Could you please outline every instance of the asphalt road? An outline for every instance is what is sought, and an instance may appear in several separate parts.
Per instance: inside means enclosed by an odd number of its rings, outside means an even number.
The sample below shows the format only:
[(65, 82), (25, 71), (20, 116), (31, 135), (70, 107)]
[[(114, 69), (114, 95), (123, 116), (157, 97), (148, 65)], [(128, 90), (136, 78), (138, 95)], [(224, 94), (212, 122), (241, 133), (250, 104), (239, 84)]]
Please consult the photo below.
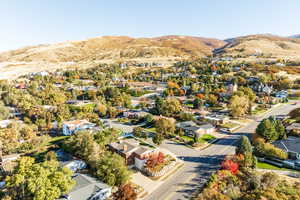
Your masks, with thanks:
[(184, 161), (184, 166), (173, 175), (166, 180), (167, 181), (144, 199), (146, 200), (181, 200), (190, 199), (197, 190), (207, 181), (211, 174), (219, 168), (220, 163), (226, 155), (234, 154), (235, 150), (235, 144), (241, 135), (251, 135), (255, 130), (259, 122), (259, 121), (272, 115), (288, 114), (292, 110), (300, 106), (300, 102), (297, 105), (285, 104), (278, 107), (274, 108), (269, 112), (259, 117), (254, 121), (239, 130), (235, 135), (231, 135), (225, 138), (221, 139), (216, 143), (201, 151), (190, 148), (171, 141), (165, 141), (161, 146), (171, 151)]

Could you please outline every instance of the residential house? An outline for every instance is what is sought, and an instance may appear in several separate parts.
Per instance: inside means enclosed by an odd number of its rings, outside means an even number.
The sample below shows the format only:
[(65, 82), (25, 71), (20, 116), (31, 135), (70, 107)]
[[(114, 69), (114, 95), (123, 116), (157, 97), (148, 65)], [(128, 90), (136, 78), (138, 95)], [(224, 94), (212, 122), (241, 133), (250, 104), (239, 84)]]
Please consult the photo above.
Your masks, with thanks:
[(132, 89), (141, 89), (148, 90), (155, 89), (155, 85), (151, 83), (147, 82), (127, 82), (128, 86)]
[(98, 88), (95, 86), (74, 86), (73, 89), (84, 91), (95, 91), (96, 92)]
[(203, 124), (201, 125), (197, 125), (195, 122), (191, 121), (187, 121), (183, 122), (180, 122), (176, 124), (176, 127), (179, 128), (183, 129), (186, 135), (193, 137), (197, 137), (198, 138), (202, 136), (204, 134), (213, 134), (215, 132), (215, 128), (212, 124), (208, 123)]
[(15, 123), (21, 124), (24, 122), (20, 120), (1, 120), (0, 123), (0, 128), (7, 128), (10, 124)]
[(267, 84), (259, 83), (261, 84), (257, 86), (257, 90), (256, 91), (268, 94), (269, 96), (271, 94), (273, 90), (273, 86), (268, 86)]
[(61, 150), (59, 150), (55, 152), (57, 157), (57, 159), (60, 163), (61, 167), (66, 167), (73, 171), (73, 172), (77, 172), (79, 170), (85, 169), (87, 166), (87, 164), (83, 161), (74, 157), (70, 154), (60, 149)]
[(171, 117), (166, 117), (161, 115), (157, 116), (158, 115), (153, 115), (153, 119), (156, 121), (162, 119), (162, 118), (170, 120), (171, 123), (175, 123), (176, 121), (176, 119)]
[(0, 128), (7, 128), (9, 124), (10, 125), (12, 122), (12, 120), (1, 120), (0, 123)]
[(93, 102), (89, 100), (69, 100), (64, 103), (76, 106), (83, 106), (89, 104), (93, 104)]
[(142, 111), (130, 110), (132, 111), (127, 111), (123, 112), (123, 116), (129, 118), (133, 119), (136, 118), (142, 118), (148, 115), (149, 113)]
[(13, 107), (5, 106), (9, 109), (10, 113), (10, 117), (12, 118), (16, 117), (20, 117), (22, 115), (18, 110), (16, 107)]
[(69, 194), (63, 196), (58, 200), (105, 200), (109, 198), (111, 196), (112, 192), (112, 188), (106, 184), (86, 174), (85, 174), (78, 173), (74, 175), (73, 179), (76, 183), (76, 184)]
[(275, 97), (281, 99), (286, 99), (288, 96), (288, 92), (286, 91), (281, 90), (283, 91), (276, 92)]
[(20, 89), (26, 89), (27, 87), (26, 83), (19, 83), (15, 85), (15, 88)]
[(286, 127), (286, 130), (289, 132), (300, 133), (300, 123), (294, 123)]
[[(278, 120), (282, 121), (287, 119), (290, 117), (287, 115), (276, 115), (275, 118), (277, 120)], [(300, 126), (298, 127), (300, 128)], [(300, 125), (300, 124), (299, 123), (299, 125)], [(299, 130), (300, 130), (300, 129), (299, 129)]]
[[(232, 95), (233, 93), (237, 91), (238, 87), (239, 86), (235, 83), (227, 83), (225, 87), (226, 87), (226, 91), (221, 93), (220, 92), (220, 96), (225, 97)], [(201, 89), (201, 90), (205, 90), (203, 89), (205, 88)]]
[(220, 125), (228, 122), (229, 121), (229, 117), (226, 115), (208, 115), (204, 116), (201, 118), (215, 125)]
[(150, 156), (154, 155), (158, 155), (159, 152), (157, 148), (152, 148), (145, 146), (141, 146), (137, 140), (133, 139), (126, 139), (124, 140), (120, 140), (120, 141), (109, 144), (109, 146), (110, 150), (117, 153), (123, 157), (124, 158), (127, 165), (133, 165), (137, 168), (141, 170), (142, 170), (146, 161)]
[(230, 95), (237, 91), (238, 87), (239, 86), (235, 83), (231, 84), (233, 83), (231, 83), (226, 86), (227, 94), (231, 94)]
[(17, 163), (15, 162), (19, 157), (20, 159), (21, 154), (13, 154), (2, 156), (2, 151), (0, 151), (0, 171), (2, 171), (6, 173), (12, 172), (15, 167)]
[(272, 143), (275, 146), (283, 150), (288, 153), (290, 158), (295, 160), (300, 159), (300, 138), (298, 137), (289, 136), (287, 139), (278, 140)]
[(255, 82), (259, 82), (260, 79), (257, 77), (254, 76), (250, 76), (246, 78), (248, 82), (254, 83)]
[(72, 121), (67, 121), (63, 123), (63, 135), (71, 135), (77, 132), (78, 131), (83, 130), (87, 130), (91, 129), (95, 127), (95, 124), (93, 123), (91, 123), (86, 120), (74, 120)]

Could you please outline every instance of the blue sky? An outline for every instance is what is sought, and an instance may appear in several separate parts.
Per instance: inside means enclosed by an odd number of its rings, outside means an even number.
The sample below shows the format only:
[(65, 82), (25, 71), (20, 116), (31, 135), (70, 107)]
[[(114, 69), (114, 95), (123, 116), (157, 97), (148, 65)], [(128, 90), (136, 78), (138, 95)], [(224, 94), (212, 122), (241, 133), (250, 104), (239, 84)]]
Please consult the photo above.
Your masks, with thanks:
[(1, 0), (0, 7), (0, 36), (1, 40), (0, 47), (0, 51), (8, 50), (30, 45), (59, 42), (67, 40), (78, 40), (105, 35), (126, 35), (136, 37), (151, 37), (165, 35), (187, 35), (218, 38), (223, 39), (243, 35), (259, 33), (271, 33), (279, 35), (285, 35), (300, 34), (300, 0)]

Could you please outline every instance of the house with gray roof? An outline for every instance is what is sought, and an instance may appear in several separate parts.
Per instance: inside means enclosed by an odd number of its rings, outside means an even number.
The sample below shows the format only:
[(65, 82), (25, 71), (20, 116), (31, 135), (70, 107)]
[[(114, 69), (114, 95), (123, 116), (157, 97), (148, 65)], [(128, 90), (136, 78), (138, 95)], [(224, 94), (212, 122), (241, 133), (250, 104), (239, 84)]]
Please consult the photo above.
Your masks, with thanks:
[(184, 131), (186, 135), (193, 137), (195, 137), (196, 136), (198, 138), (205, 134), (212, 134), (215, 132), (215, 128), (212, 124), (208, 123), (203, 124), (199, 125), (192, 121), (187, 121), (183, 122), (180, 122), (176, 124), (176, 127), (183, 130)]
[(108, 199), (111, 195), (112, 191), (112, 188), (106, 184), (98, 180), (97, 179), (85, 174), (78, 173), (74, 175), (73, 179), (76, 183), (76, 184), (69, 194), (63, 196), (58, 200), (104, 200)]
[(286, 130), (289, 132), (294, 132), (298, 133), (299, 132), (300, 134), (300, 123), (294, 123), (286, 127)]
[(73, 134), (77, 132), (77, 131), (84, 130), (90, 130), (94, 128), (95, 128), (96, 124), (90, 122), (86, 120), (75, 120), (71, 121), (67, 121), (63, 122), (63, 135), (64, 135), (68, 136)]
[(289, 136), (287, 139), (278, 140), (272, 143), (275, 146), (283, 150), (288, 153), (290, 158), (293, 159), (300, 159), (300, 138), (298, 137)]
[(57, 160), (59, 161), (61, 167), (66, 167), (70, 169), (71, 171), (76, 172), (80, 170), (84, 169), (88, 166), (87, 165), (84, 161), (79, 159), (64, 151), (60, 149), (61, 150), (56, 151)]

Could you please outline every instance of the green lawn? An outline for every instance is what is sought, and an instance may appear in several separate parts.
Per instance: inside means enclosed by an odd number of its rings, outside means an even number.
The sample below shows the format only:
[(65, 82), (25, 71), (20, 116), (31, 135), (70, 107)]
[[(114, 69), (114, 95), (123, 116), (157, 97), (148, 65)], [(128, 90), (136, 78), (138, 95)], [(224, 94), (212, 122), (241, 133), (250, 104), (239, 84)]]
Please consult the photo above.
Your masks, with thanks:
[(253, 115), (257, 114), (261, 114), (267, 111), (269, 109), (258, 107), (253, 111), (252, 110), (252, 114), (255, 114)]
[(262, 162), (258, 162), (257, 164), (257, 168), (263, 169), (278, 170), (282, 170), (282, 168), (276, 166), (266, 163)]
[(262, 169), (276, 170), (289, 171), (300, 172), (292, 169), (285, 168), (281, 168), (271, 164), (263, 162), (259, 162), (258, 160), (257, 167), (257, 168)]
[(154, 127), (150, 127), (152, 128), (145, 128), (145, 130), (149, 132), (156, 133), (156, 128)]
[(182, 138), (186, 141), (191, 142), (189, 141), (194, 141), (194, 138), (193, 138), (189, 136), (183, 135), (185, 136), (181, 136), (181, 138)]
[(228, 129), (233, 128), (239, 126), (239, 125), (234, 123), (228, 122), (229, 123), (222, 124), (221, 127), (226, 128), (230, 128)]
[(300, 100), (300, 97), (292, 96), (288, 97), (289, 100)]
[(132, 121), (130, 119), (126, 118), (118, 118), (117, 121), (121, 123), (129, 123)]
[(217, 111), (219, 111), (224, 109), (224, 108), (220, 106), (213, 106), (209, 108), (212, 110)]
[(208, 141), (212, 140), (217, 138), (212, 135), (208, 134), (205, 134), (197, 140), (201, 143), (210, 142)]
[(193, 108), (194, 105), (192, 103), (188, 103), (184, 105), (191, 108)]
[[(201, 143), (205, 143), (210, 141), (211, 140), (216, 139), (217, 138), (209, 134), (205, 134), (197, 140), (199, 141), (197, 142)], [(185, 136), (181, 136), (181, 138), (182, 138), (187, 142), (194, 142), (194, 138), (189, 136), (183, 135)]]
[(64, 140), (70, 136), (59, 136), (51, 138), (47, 145), (48, 146), (54, 144), (63, 140)]

